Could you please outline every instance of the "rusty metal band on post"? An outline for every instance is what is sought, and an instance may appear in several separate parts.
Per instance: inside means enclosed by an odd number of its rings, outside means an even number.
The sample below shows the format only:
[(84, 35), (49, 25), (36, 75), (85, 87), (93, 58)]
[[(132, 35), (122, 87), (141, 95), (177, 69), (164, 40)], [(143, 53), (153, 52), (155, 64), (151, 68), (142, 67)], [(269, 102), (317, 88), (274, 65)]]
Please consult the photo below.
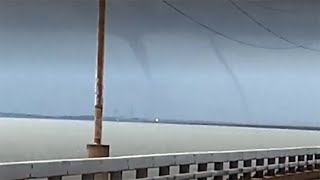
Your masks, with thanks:
[(96, 78), (95, 109), (95, 117), (94, 142), (97, 144), (101, 144), (102, 132), (103, 110), (103, 87), (104, 65), (104, 53), (105, 31), (105, 27), (106, 5), (106, 0), (99, 0), (99, 5), (98, 34), (97, 53), (96, 74)]

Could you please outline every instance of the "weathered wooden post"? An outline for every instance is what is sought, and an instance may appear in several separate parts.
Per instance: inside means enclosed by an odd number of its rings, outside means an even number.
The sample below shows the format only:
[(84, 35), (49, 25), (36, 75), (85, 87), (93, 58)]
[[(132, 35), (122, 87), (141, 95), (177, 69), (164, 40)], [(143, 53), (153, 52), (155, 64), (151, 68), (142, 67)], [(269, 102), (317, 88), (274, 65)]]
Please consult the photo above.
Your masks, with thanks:
[[(102, 145), (102, 135), (103, 113), (103, 106), (104, 108), (103, 99), (103, 93), (104, 85), (103, 87), (104, 77), (104, 59), (105, 37), (105, 30), (106, 8), (106, 0), (99, 0), (98, 26), (97, 39), (97, 49), (96, 70), (96, 74), (95, 97), (95, 102), (94, 125), (94, 144), (87, 144), (88, 157), (108, 157), (110, 152), (109, 151), (109, 145)], [(99, 174), (95, 179), (107, 179), (108, 174)]]

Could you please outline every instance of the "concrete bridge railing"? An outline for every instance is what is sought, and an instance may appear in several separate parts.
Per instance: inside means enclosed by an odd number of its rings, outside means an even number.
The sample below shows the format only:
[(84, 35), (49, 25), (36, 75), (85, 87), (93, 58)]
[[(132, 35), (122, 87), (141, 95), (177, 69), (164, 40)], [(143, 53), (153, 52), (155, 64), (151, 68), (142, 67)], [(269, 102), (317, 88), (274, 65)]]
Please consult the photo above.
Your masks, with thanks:
[[(225, 151), (201, 152), (164, 154), (162, 154), (100, 158), (71, 159), (42, 161), (19, 162), (7, 163), (0, 163), (0, 180), (29, 179), (46, 178), (50, 180), (60, 180), (67, 176), (80, 175), (82, 180), (94, 180), (97, 174), (108, 173), (110, 178), (113, 180), (123, 179), (123, 173), (127, 171), (133, 171), (135, 175), (134, 179), (204, 179), (214, 177), (215, 180), (222, 180), (225, 176), (231, 180), (256, 178), (285, 176), (289, 174), (298, 174), (302, 172), (315, 172), (318, 179), (320, 164), (320, 147), (302, 147), (298, 148), (263, 149), (255, 150)], [(152, 168), (153, 174), (149, 173)], [(177, 172), (172, 172), (174, 168)]]

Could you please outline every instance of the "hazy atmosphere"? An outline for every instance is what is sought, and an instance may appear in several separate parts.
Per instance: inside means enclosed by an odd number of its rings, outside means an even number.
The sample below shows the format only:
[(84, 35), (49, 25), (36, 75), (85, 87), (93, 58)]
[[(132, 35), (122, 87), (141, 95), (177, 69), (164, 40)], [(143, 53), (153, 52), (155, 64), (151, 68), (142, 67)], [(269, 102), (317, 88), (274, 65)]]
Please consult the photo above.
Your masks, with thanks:
[[(107, 116), (115, 116), (222, 121), (227, 122), (241, 122), (258, 124), (317, 125), (320, 113), (320, 15), (319, 11), (320, 0), (261, 0), (257, 1), (241, 0), (236, 1), (226, 0), (108, 0), (106, 72), (105, 98)], [(52, 115), (91, 115), (93, 111), (94, 95), (94, 74), (95, 66), (97, 6), (96, 1), (86, 0), (27, 0), (0, 0), (0, 100), (0, 112)]]

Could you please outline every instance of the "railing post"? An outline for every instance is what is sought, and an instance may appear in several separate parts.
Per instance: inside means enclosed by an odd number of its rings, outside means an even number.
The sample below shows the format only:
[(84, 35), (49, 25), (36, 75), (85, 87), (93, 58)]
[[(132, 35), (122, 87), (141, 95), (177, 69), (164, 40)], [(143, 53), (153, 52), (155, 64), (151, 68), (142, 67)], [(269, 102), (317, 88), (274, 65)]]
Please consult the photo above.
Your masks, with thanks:
[[(296, 162), (296, 156), (290, 156), (289, 159), (289, 164), (292, 163)], [(296, 167), (295, 166), (293, 167), (289, 167), (289, 173), (295, 173), (296, 171)]]
[[(264, 174), (264, 172), (262, 169), (261, 171), (257, 171), (255, 175), (253, 176), (256, 178), (263, 178)], [(257, 168), (259, 166), (264, 166), (264, 159), (256, 159), (256, 164)]]
[[(243, 165), (245, 167), (243, 168), (250, 167), (252, 166), (252, 160), (244, 160), (243, 164), (244, 163)], [(243, 175), (243, 179), (246, 180), (250, 180), (252, 175), (252, 173), (250, 172), (245, 173)]]
[[(286, 161), (286, 157), (279, 157), (278, 161), (279, 165), (285, 165)], [(286, 169), (284, 166), (283, 168), (279, 168), (277, 174), (284, 175), (286, 171)]]
[[(271, 170), (267, 170), (267, 176), (275, 176), (275, 170), (273, 169), (269, 169)], [(268, 165), (274, 165), (275, 163), (275, 158), (268, 158)]]
[[(223, 162), (215, 162), (214, 165), (214, 170), (217, 171), (223, 170)], [(214, 180), (223, 180), (223, 176), (216, 176), (215, 175)]]
[(312, 171), (314, 168), (314, 164), (311, 163), (311, 164), (308, 162), (314, 160), (314, 155), (307, 155), (307, 169), (308, 171)]
[[(238, 168), (238, 161), (230, 161), (229, 163), (229, 167), (230, 169), (234, 169)], [(233, 174), (229, 175), (229, 180), (237, 180), (238, 178), (238, 174)]]
[[(305, 169), (305, 165), (298, 165), (297, 171), (299, 172), (303, 172)], [(305, 155), (299, 155), (298, 158), (298, 164), (300, 162), (304, 162), (305, 160)]]
[[(198, 164), (198, 172), (208, 171), (207, 170), (207, 163), (202, 163)], [(198, 180), (205, 180), (208, 178), (198, 178)]]
[(113, 180), (122, 180), (122, 171), (117, 171), (119, 172), (111, 172), (110, 175), (110, 179)]
[(148, 177), (148, 169), (146, 168), (142, 168), (144, 169), (137, 169), (136, 172), (136, 178), (139, 179)]
[(171, 174), (170, 173), (170, 166), (163, 166), (165, 167), (160, 167), (159, 170), (159, 176), (163, 176)]
[(179, 172), (180, 174), (189, 173), (190, 169), (190, 165), (180, 165), (179, 168)]

